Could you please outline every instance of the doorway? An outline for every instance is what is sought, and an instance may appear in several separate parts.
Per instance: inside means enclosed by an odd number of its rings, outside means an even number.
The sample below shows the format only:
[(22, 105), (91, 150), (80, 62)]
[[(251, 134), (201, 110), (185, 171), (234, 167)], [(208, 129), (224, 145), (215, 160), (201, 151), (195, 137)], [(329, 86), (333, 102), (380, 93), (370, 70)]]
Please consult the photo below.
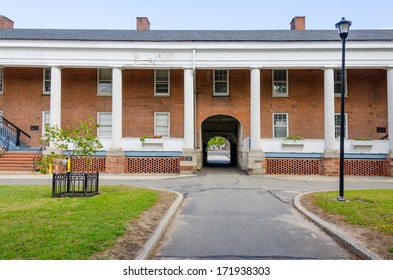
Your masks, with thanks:
[(241, 123), (235, 118), (228, 115), (220, 115), (222, 114), (209, 117), (204, 120), (201, 125), (203, 154), (203, 166), (208, 166), (231, 167), (237, 166), (238, 159), (237, 150), (237, 146), (241, 144)]

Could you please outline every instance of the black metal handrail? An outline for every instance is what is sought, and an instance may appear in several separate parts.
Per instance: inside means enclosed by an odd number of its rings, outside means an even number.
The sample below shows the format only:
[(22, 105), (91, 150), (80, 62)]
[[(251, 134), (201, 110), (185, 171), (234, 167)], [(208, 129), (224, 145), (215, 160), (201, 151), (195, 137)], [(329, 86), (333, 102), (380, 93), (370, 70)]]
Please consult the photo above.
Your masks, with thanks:
[[(2, 139), (4, 144), (6, 145), (8, 150), (10, 140), (11, 141), (15, 142), (15, 144), (18, 148), (20, 145), (20, 140), (21, 134), (25, 135), (26, 137), (31, 138), (31, 136), (18, 127), (8, 120), (2, 116), (0, 116), (0, 135)], [(8, 141), (8, 143), (4, 142)]]

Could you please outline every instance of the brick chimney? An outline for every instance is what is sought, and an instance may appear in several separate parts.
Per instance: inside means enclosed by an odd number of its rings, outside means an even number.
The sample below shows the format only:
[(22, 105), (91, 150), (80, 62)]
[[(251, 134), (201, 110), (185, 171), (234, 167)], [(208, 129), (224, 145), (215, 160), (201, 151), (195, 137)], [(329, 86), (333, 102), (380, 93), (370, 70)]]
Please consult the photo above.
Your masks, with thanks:
[(148, 18), (146, 17), (138, 17), (137, 16), (136, 21), (137, 30), (141, 31), (145, 31), (150, 30), (150, 23)]
[(291, 30), (305, 30), (305, 16), (297, 16), (293, 18), (290, 24), (291, 26)]
[(14, 22), (6, 17), (2, 15), (0, 15), (0, 29), (13, 29), (14, 27)]

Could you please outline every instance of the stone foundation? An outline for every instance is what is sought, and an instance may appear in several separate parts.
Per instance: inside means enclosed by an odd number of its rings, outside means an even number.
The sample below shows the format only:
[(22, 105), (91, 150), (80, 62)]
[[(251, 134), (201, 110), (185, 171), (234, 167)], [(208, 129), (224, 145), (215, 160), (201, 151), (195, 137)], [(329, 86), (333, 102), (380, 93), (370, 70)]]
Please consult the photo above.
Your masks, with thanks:
[(265, 174), (266, 170), (264, 169), (266, 168), (265, 157), (264, 152), (260, 150), (249, 150), (248, 154), (247, 167), (247, 173), (250, 175), (254, 175)]
[(106, 158), (106, 173), (111, 174), (120, 174), (125, 173), (125, 157), (123, 152), (109, 153), (108, 151)]
[(184, 175), (187, 174), (196, 174), (198, 166), (198, 152), (193, 149), (184, 149), (182, 154), (180, 158), (180, 174)]

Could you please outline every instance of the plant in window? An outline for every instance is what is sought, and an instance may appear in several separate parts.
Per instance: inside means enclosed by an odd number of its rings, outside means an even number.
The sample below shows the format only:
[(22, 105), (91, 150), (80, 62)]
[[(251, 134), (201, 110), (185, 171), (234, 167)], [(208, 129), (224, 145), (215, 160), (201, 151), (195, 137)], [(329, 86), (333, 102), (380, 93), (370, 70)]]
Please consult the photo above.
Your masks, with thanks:
[(140, 140), (141, 142), (145, 142), (145, 139), (160, 139), (163, 137), (161, 136), (156, 135), (148, 136), (145, 135), (141, 137)]
[(289, 136), (283, 139), (287, 140), (298, 141), (304, 140), (304, 138), (300, 136)]
[(357, 137), (352, 140), (359, 141), (370, 141), (373, 139), (367, 138)]

